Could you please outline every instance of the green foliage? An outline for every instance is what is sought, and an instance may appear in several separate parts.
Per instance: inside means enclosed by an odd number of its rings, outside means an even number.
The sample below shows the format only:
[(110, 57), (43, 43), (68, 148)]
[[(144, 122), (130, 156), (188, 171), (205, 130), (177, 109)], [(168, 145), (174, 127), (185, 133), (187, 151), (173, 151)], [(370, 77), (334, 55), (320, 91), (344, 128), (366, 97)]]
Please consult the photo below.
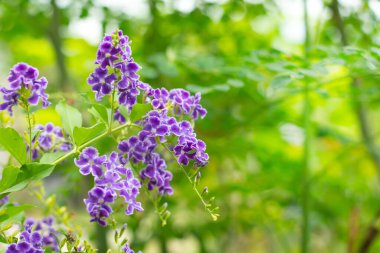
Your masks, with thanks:
[(103, 123), (99, 123), (87, 128), (85, 127), (75, 127), (74, 130), (73, 136), (75, 144), (78, 146), (82, 145), (83, 144), (101, 134), (105, 131), (106, 131), (106, 125)]
[(111, 115), (111, 114), (110, 110), (106, 108), (106, 107), (101, 104), (93, 104), (89, 111), (97, 120), (99, 120), (104, 123), (108, 125), (110, 121)]
[(11, 221), (11, 219), (18, 215), (26, 210), (33, 208), (33, 205), (25, 204), (21, 205), (17, 205), (9, 204), (5, 206), (0, 208), (0, 225), (2, 225), (2, 223), (6, 221), (7, 222)]
[(56, 105), (56, 110), (60, 116), (62, 124), (64, 130), (68, 132), (71, 137), (73, 137), (75, 127), (81, 127), (82, 125), (82, 116), (80, 112), (75, 108), (71, 106), (66, 104), (67, 103), (63, 101)]
[(32, 163), (22, 165), (21, 168), (19, 168), (12, 166), (8, 166), (4, 168), (2, 177), (0, 181), (0, 196), (9, 193), (22, 190), (30, 183), (37, 180), (43, 179), (51, 174), (55, 166), (48, 164)]
[(24, 164), (26, 161), (26, 147), (25, 143), (23, 139), (14, 129), (10, 128), (0, 128), (0, 146), (10, 153), (19, 163)]
[(126, 111), (122, 110), (121, 111), (122, 114), (128, 119), (133, 123), (142, 118), (143, 118), (144, 115), (152, 109), (152, 106), (149, 104), (136, 104), (130, 113), (130, 115), (126, 114)]

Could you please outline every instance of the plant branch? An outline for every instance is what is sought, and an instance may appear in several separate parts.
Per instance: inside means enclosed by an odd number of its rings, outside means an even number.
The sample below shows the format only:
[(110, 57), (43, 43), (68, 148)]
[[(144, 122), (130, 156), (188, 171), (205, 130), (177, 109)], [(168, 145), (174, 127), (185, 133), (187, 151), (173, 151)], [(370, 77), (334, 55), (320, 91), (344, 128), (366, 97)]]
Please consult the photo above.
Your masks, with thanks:
[(75, 147), (69, 152), (57, 159), (51, 164), (56, 165), (63, 161), (67, 158), (76, 153), (78, 153), (83, 149), (86, 147), (108, 135), (116, 132), (122, 129), (127, 127), (131, 127), (132, 125), (131, 123), (128, 123), (121, 125), (110, 130), (111, 131), (106, 131), (92, 139), (77, 147)]
[(32, 162), (32, 156), (33, 152), (32, 147), (32, 121), (31, 116), (30, 107), (28, 103), (26, 103), (27, 120), (28, 124), (28, 128), (29, 142), (29, 161)]
[[(196, 186), (196, 183), (192, 180), (190, 176), (187, 172), (185, 168), (180, 164), (178, 164), (179, 166), (182, 170), (188, 180), (193, 187), (193, 189), (205, 208), (209, 213), (213, 220), (215, 221), (218, 219), (219, 215), (219, 214), (214, 213), (214, 212), (211, 208), (210, 210), (211, 205), (210, 203), (206, 203), (206, 202), (202, 195), (198, 190)], [(162, 145), (169, 153), (173, 158), (175, 160), (177, 160), (176, 156), (173, 153), (166, 144), (162, 143), (161, 143)]]

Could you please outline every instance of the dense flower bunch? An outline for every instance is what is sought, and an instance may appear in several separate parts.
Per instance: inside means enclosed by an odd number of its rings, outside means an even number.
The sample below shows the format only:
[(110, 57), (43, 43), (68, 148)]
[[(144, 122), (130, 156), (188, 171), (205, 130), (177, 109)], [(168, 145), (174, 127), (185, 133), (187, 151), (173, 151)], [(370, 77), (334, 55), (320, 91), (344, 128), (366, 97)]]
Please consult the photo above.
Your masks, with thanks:
[(87, 211), (92, 217), (91, 221), (95, 221), (103, 226), (107, 225), (106, 219), (112, 212), (112, 208), (110, 205), (115, 201), (118, 196), (123, 198), (127, 206), (125, 213), (127, 215), (133, 214), (134, 210), (143, 211), (141, 204), (136, 199), (142, 184), (133, 175), (132, 171), (118, 161), (118, 156), (114, 151), (109, 157), (105, 156), (100, 156), (97, 150), (93, 147), (89, 147), (84, 149), (78, 159), (75, 159), (75, 164), (80, 168), (80, 172), (84, 175), (92, 174), (94, 176), (95, 186), (89, 191), (88, 196), (84, 201), (87, 207)]
[(39, 157), (41, 153), (57, 152), (58, 151), (67, 152), (71, 150), (72, 144), (69, 139), (64, 133), (61, 127), (56, 126), (52, 123), (48, 123), (45, 125), (41, 125), (39, 124), (35, 126), (35, 130), (39, 132), (33, 139), (32, 144), (33, 145), (32, 156), (33, 160), (35, 160)]
[(58, 234), (56, 230), (53, 229), (53, 217), (49, 217), (42, 220), (42, 222), (38, 222), (33, 219), (27, 219), (24, 224), (24, 231), (20, 235), (19, 239), (17, 243), (13, 243), (8, 246), (6, 253), (41, 253), (45, 252), (45, 248), (49, 248), (50, 250), (58, 252), (59, 251), (57, 237)]
[[(8, 110), (11, 115), (13, 106), (18, 104), (26, 109), (28, 122), (29, 138), (26, 139), (29, 156), (11, 154), (23, 165), (38, 159), (41, 154), (60, 151), (65, 152), (62, 156), (50, 161), (52, 168), (77, 152), (82, 151), (74, 161), (81, 174), (94, 176), (94, 186), (88, 192), (88, 197), (84, 199), (87, 211), (91, 217), (91, 222), (96, 222), (102, 226), (106, 226), (113, 211), (113, 205), (119, 198), (125, 202), (125, 215), (131, 215), (136, 211), (143, 211), (142, 205), (138, 200), (141, 188), (146, 186), (149, 191), (156, 191), (161, 196), (174, 194), (171, 185), (173, 175), (168, 169), (166, 157), (170, 154), (183, 170), (191, 183), (196, 182), (183, 166), (191, 166), (198, 170), (208, 163), (209, 157), (206, 151), (206, 144), (195, 135), (194, 121), (206, 117), (207, 111), (200, 104), (201, 97), (199, 93), (193, 95), (183, 89), (152, 88), (149, 84), (143, 83), (137, 73), (141, 68), (133, 59), (129, 38), (119, 31), (104, 37), (98, 49), (95, 62), (96, 67), (87, 80), (95, 94), (95, 98), (98, 102), (108, 95), (110, 102), (109, 108), (104, 108), (100, 114), (94, 106), (94, 117), (100, 121), (94, 128), (83, 127), (80, 119), (65, 125), (65, 133), (61, 128), (50, 123), (43, 125), (36, 125), (33, 132), (33, 116), (29, 106), (36, 105), (41, 100), (44, 108), (49, 105), (45, 91), (47, 84), (46, 77), (38, 78), (39, 74), (38, 70), (24, 63), (19, 63), (12, 68), (8, 80), (11, 88), (0, 88), (4, 101), (0, 106), (0, 110)], [(30, 219), (26, 221), (17, 243), (10, 244), (6, 253), (39, 253), (48, 248), (52, 251), (58, 251), (57, 233), (52, 227), (53, 219), (49, 218), (39, 222)], [(102, 155), (90, 144), (108, 135), (112, 135), (117, 131), (121, 132), (117, 139), (118, 144), (109, 155)], [(57, 111), (63, 121), (72, 119), (70, 113), (76, 109), (64, 103)], [(210, 208), (211, 204), (206, 203), (196, 187), (194, 189), (213, 218), (218, 216)], [(120, 250), (125, 253), (135, 253), (124, 239)], [(137, 129), (132, 135), (125, 136), (122, 130), (127, 127)], [(0, 206), (8, 201), (7, 197), (0, 199)], [(85, 135), (77, 137), (77, 128)], [(166, 220), (161, 211), (158, 212), (162, 221)], [(32, 165), (37, 167), (39, 162)], [(7, 149), (12, 153), (14, 149)], [(70, 133), (70, 138), (66, 133)]]
[(119, 104), (124, 105), (130, 108), (136, 103), (136, 98), (139, 93), (139, 91), (137, 87), (139, 82), (139, 77), (136, 73), (141, 67), (137, 64), (136, 64), (131, 56), (132, 51), (129, 45), (130, 43), (128, 36), (123, 35), (122, 31), (120, 30), (112, 35), (106, 35), (100, 45), (97, 52), (97, 57), (95, 62), (98, 66), (88, 79), (88, 83), (92, 86), (92, 90), (96, 92), (96, 99), (99, 100), (106, 95), (117, 90)]
[(173, 177), (171, 172), (167, 170), (167, 165), (161, 154), (160, 144), (165, 144), (176, 157), (179, 164), (201, 167), (207, 164), (208, 160), (205, 143), (201, 140), (197, 139), (191, 122), (199, 118), (204, 118), (207, 112), (200, 104), (200, 94), (191, 95), (188, 91), (181, 89), (174, 89), (169, 91), (164, 88), (154, 89), (149, 85), (140, 81), (136, 72), (141, 68), (132, 59), (129, 39), (119, 31), (111, 35), (106, 35), (98, 48), (96, 63), (98, 66), (88, 79), (88, 83), (92, 86), (96, 99), (100, 100), (106, 95), (112, 93), (113, 100), (115, 91), (118, 98), (118, 109), (114, 111), (113, 118), (121, 124), (127, 123), (128, 115), (123, 114), (121, 109), (125, 108), (127, 112), (132, 110), (140, 94), (144, 103), (151, 105), (152, 110), (134, 124), (141, 129), (137, 134), (121, 141), (118, 145), (118, 153), (114, 152), (109, 156), (99, 156), (98, 151), (92, 147), (86, 148), (75, 162), (82, 174), (87, 175), (91, 173), (95, 178), (95, 187), (90, 190), (86, 200), (87, 209), (93, 220), (102, 225), (107, 225), (106, 219), (112, 211), (111, 205), (118, 195), (123, 197), (127, 203), (126, 215), (132, 214), (134, 210), (142, 211), (141, 203), (136, 201), (141, 184), (133, 175), (129, 165), (135, 169), (139, 169), (138, 173), (142, 183), (146, 183), (148, 190), (156, 189), (160, 195), (170, 195), (174, 193), (170, 183)]
[(8, 110), (12, 116), (12, 107), (19, 103), (23, 106), (36, 105), (38, 104), (39, 100), (41, 100), (44, 108), (50, 104), (48, 101), (48, 96), (45, 92), (48, 83), (45, 77), (38, 78), (40, 72), (35, 68), (25, 63), (18, 63), (11, 69), (8, 78), (9, 85), (9, 89), (2, 87), (0, 91), (3, 95), (4, 103), (0, 104), (0, 110)]

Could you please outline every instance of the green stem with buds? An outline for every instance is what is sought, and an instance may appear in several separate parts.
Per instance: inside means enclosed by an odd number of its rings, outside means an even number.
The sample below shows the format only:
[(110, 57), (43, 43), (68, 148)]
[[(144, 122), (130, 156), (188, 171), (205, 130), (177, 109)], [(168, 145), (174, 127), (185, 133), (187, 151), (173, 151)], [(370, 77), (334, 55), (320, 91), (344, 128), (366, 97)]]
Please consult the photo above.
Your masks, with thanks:
[(28, 128), (29, 142), (29, 161), (32, 162), (32, 119), (29, 105), (30, 104), (26, 103), (27, 120), (28, 124)]
[[(193, 189), (197, 195), (201, 202), (205, 208), (209, 213), (214, 221), (218, 220), (219, 214), (213, 212), (217, 209), (211, 209), (211, 204), (206, 202), (204, 198), (203, 199), (203, 194), (200, 193), (196, 186), (196, 182), (192, 180), (192, 179), (184, 167), (180, 164), (179, 165), (189, 182), (193, 185)], [(176, 156), (174, 154), (165, 143), (161, 143), (170, 154), (173, 158), (175, 160), (177, 160)]]

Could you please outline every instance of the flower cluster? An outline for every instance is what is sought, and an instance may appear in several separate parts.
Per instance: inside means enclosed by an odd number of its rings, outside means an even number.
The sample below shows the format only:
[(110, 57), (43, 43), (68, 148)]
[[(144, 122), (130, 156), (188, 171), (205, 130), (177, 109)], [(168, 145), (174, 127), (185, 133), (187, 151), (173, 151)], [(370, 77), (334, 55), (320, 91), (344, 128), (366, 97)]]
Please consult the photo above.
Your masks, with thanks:
[[(131, 249), (128, 243), (128, 242), (122, 247), (122, 251), (125, 253), (135, 253), (135, 251)], [(138, 253), (143, 253), (140, 251), (138, 251)]]
[(175, 116), (185, 115), (189, 115), (191, 119), (197, 120), (199, 118), (203, 119), (207, 115), (207, 110), (200, 105), (201, 96), (199, 92), (192, 96), (189, 91), (182, 89), (173, 89), (169, 91), (164, 88), (153, 89), (149, 87), (150, 88), (145, 88), (147, 100), (149, 100), (154, 109), (161, 110), (167, 109), (169, 114), (170, 113)]
[(130, 109), (136, 102), (136, 98), (140, 93), (138, 88), (139, 82), (139, 77), (136, 73), (141, 67), (135, 62), (131, 56), (132, 52), (129, 45), (130, 43), (129, 38), (123, 34), (121, 29), (112, 35), (106, 35), (100, 45), (97, 52), (97, 57), (95, 62), (98, 66), (88, 79), (88, 84), (92, 86), (92, 90), (96, 92), (96, 99), (101, 100), (106, 95), (116, 90), (119, 97), (119, 104), (127, 106)]
[(0, 206), (7, 204), (9, 200), (9, 196), (4, 196), (6, 197), (0, 198)]
[(116, 152), (111, 153), (109, 157), (105, 156), (99, 156), (98, 150), (92, 147), (88, 147), (83, 150), (78, 159), (75, 159), (75, 164), (79, 167), (80, 171), (83, 175), (87, 175), (92, 174), (95, 179), (95, 185), (88, 193), (88, 197), (84, 201), (87, 207), (88, 212), (92, 218), (91, 221), (95, 221), (101, 225), (106, 227), (107, 223), (106, 219), (112, 212), (111, 203), (112, 205), (118, 196), (122, 197), (127, 205), (125, 212), (126, 215), (132, 215), (136, 209), (138, 211), (143, 211), (141, 203), (136, 200), (141, 186), (139, 180), (135, 178), (130, 168), (119, 162), (118, 155)]
[[(125, 214), (132, 214), (134, 210), (142, 211), (141, 204), (135, 200), (142, 184), (146, 184), (148, 190), (157, 190), (160, 195), (173, 195), (173, 189), (170, 185), (173, 175), (167, 168), (166, 162), (161, 154), (163, 143), (176, 158), (179, 164), (186, 166), (190, 164), (199, 167), (206, 165), (209, 157), (205, 151), (207, 145), (201, 140), (197, 139), (192, 122), (200, 118), (204, 118), (207, 112), (200, 104), (201, 97), (199, 93), (192, 95), (184, 89), (174, 89), (169, 91), (164, 88), (153, 89), (149, 84), (141, 82), (137, 73), (140, 67), (131, 56), (130, 40), (120, 31), (104, 37), (98, 49), (96, 61), (97, 67), (88, 79), (97, 100), (101, 100), (106, 95), (112, 94), (112, 99), (116, 93), (118, 100), (112, 117), (121, 124), (126, 124), (128, 115), (124, 111), (131, 113), (139, 95), (144, 103), (151, 105), (152, 110), (144, 115), (140, 120), (132, 123), (141, 129), (137, 134), (119, 142), (118, 147), (118, 153), (113, 152), (109, 157), (99, 155), (97, 150), (91, 147), (84, 149), (75, 163), (80, 168), (80, 172), (85, 175), (92, 174), (95, 178), (95, 186), (89, 192), (85, 202), (92, 219), (103, 226), (107, 224), (106, 220), (112, 211), (111, 205), (119, 195), (123, 197), (128, 205)], [(141, 182), (134, 177), (129, 165), (138, 171)]]
[(63, 130), (59, 127), (51, 123), (47, 123), (46, 125), (41, 125), (39, 124), (35, 126), (35, 130), (39, 132), (36, 136), (32, 141), (32, 159), (35, 160), (39, 157), (41, 153), (55, 152), (60, 151), (67, 152), (71, 150), (72, 144), (67, 136), (64, 136)]
[(59, 251), (57, 237), (57, 231), (52, 228), (53, 222), (53, 218), (49, 217), (42, 220), (42, 222), (38, 222), (32, 219), (26, 219), (24, 226), (24, 231), (20, 235), (20, 237), (17, 243), (13, 243), (8, 246), (6, 253), (41, 253), (45, 252), (45, 248), (48, 248), (52, 250), (57, 252)]
[(40, 99), (45, 109), (50, 103), (48, 101), (48, 96), (45, 92), (48, 83), (45, 77), (38, 78), (40, 72), (35, 68), (25, 63), (18, 63), (11, 69), (8, 78), (9, 85), (9, 89), (2, 87), (0, 91), (3, 95), (4, 102), (0, 106), (0, 110), (8, 110), (12, 116), (12, 107), (16, 105), (20, 102), (24, 106), (33, 105), (37, 105)]

